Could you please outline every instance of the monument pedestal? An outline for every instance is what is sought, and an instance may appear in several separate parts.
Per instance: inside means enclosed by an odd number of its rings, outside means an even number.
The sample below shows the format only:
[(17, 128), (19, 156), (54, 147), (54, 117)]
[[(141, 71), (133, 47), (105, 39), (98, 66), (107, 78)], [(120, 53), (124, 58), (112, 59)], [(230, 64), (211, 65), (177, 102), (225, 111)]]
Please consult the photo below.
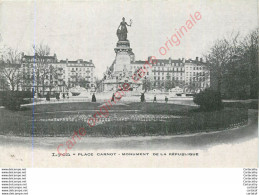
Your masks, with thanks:
[(127, 69), (128, 66), (129, 68), (132, 58), (133, 55), (134, 57), (134, 53), (133, 53), (131, 48), (130, 47), (130, 42), (128, 41), (118, 41), (116, 46), (118, 46), (114, 49), (116, 54), (115, 64), (114, 68), (115, 74), (119, 74), (123, 72), (123, 70)]

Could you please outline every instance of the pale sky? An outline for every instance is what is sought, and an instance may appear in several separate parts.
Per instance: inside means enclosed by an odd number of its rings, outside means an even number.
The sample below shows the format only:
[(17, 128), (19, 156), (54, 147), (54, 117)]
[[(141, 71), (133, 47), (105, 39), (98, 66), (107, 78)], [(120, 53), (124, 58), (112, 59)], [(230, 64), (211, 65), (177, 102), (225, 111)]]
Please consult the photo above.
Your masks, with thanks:
[[(183, 1), (185, 0), (173, 1), (158, 0), (154, 1), (84, 1), (35, 1), (23, 1), (19, 2), (5, 1), (0, 1), (0, 31), (2, 38), (2, 44), (15, 48), (28, 54), (32, 54), (32, 44), (42, 42), (49, 45), (51, 49), (51, 54), (56, 53), (59, 60), (68, 58), (70, 60), (82, 59), (87, 60), (92, 59), (96, 67), (96, 73), (100, 79), (107, 66), (110, 66), (115, 58), (115, 54), (114, 49), (118, 40), (116, 35), (116, 31), (123, 17), (125, 17), (127, 23), (131, 18), (133, 21), (132, 27), (128, 27), (128, 38), (136, 58), (136, 60), (146, 60), (148, 56), (154, 55), (158, 58), (171, 58), (176, 59), (184, 57), (189, 58), (201, 57), (213, 43), (217, 39), (229, 34), (234, 31), (240, 31), (244, 34), (256, 28), (258, 24), (257, 0), (217, 0)], [(159, 48), (165, 45), (167, 38), (172, 36), (181, 26), (185, 25), (186, 21), (197, 11), (201, 13), (202, 18), (190, 29), (181, 40), (180, 46), (174, 47), (163, 57), (159, 52)]]

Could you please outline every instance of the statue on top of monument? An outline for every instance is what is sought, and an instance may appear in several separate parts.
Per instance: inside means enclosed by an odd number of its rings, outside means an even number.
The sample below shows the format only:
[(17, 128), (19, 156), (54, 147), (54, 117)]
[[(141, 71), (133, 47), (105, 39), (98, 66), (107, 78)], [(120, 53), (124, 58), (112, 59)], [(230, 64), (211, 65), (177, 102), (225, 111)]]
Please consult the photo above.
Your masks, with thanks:
[(125, 18), (123, 16), (122, 21), (119, 26), (117, 30), (117, 34), (119, 41), (128, 41), (127, 39), (127, 35), (128, 31), (127, 30), (127, 26), (131, 26), (132, 24), (132, 20), (130, 20), (130, 24), (127, 24), (127, 22), (125, 22)]

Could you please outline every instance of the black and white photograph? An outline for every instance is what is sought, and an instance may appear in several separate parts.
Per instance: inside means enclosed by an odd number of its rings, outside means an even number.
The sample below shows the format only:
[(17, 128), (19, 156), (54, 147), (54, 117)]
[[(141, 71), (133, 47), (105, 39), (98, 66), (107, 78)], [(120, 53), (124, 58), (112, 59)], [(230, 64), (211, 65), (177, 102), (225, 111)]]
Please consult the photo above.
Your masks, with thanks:
[(0, 1), (0, 163), (0, 167), (162, 167), (258, 167), (258, 4), (258, 0), (186, 1), (171, 0), (167, 1), (68, 1), (5, 1)]

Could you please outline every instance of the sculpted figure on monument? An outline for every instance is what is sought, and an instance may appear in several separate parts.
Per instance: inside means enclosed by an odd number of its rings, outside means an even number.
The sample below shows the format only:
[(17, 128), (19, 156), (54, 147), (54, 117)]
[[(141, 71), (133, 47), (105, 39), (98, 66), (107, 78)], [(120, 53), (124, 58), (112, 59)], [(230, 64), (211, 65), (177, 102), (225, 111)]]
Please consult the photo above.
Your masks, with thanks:
[(127, 30), (127, 26), (131, 26), (132, 22), (132, 20), (130, 20), (130, 24), (127, 24), (127, 22), (125, 22), (125, 18), (123, 16), (122, 21), (119, 26), (117, 30), (117, 34), (119, 41), (128, 41), (127, 39), (127, 35), (128, 31)]

